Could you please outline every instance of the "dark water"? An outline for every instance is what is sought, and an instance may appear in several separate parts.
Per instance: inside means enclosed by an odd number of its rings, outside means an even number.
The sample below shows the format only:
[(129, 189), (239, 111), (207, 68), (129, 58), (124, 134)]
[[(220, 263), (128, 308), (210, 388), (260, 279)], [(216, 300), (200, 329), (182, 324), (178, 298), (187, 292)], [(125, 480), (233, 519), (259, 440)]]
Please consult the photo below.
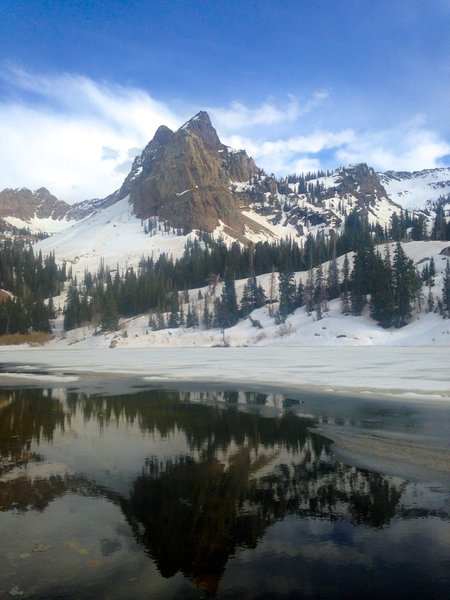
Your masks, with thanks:
[[(129, 598), (395, 598), (446, 599), (450, 597), (450, 499), (448, 486), (421, 484), (364, 470), (336, 461), (330, 441), (313, 430), (317, 417), (298, 416), (298, 402), (275, 395), (257, 393), (144, 390), (129, 395), (99, 397), (58, 389), (0, 390), (0, 598), (17, 596), (48, 599)], [(392, 428), (392, 415), (372, 414), (375, 426)], [(399, 423), (414, 423), (414, 416), (400, 415)]]

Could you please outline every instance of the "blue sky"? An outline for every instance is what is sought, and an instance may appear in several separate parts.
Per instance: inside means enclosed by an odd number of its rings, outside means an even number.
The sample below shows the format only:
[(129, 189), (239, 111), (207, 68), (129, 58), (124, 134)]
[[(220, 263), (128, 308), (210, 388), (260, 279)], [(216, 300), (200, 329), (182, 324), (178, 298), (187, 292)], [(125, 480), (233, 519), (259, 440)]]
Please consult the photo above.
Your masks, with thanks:
[(0, 13), (0, 187), (45, 187), (69, 202), (105, 195), (120, 185), (134, 155), (145, 145), (161, 122), (175, 128), (199, 110), (207, 109), (223, 141), (235, 147), (245, 147), (266, 170), (282, 175), (289, 172), (331, 167), (364, 160), (378, 169), (413, 170), (450, 164), (450, 0), (376, 0), (313, 0), (131, 1), (1, 0)]

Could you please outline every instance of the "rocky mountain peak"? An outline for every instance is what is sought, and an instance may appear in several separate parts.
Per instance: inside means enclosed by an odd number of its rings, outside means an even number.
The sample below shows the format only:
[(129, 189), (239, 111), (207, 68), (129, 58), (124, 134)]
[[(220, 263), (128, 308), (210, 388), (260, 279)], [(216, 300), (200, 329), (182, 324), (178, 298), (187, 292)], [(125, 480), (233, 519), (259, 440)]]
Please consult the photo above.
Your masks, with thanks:
[(232, 152), (222, 143), (206, 111), (201, 111), (174, 132), (163, 126), (158, 129), (154, 137), (134, 163), (118, 194), (121, 199), (129, 195), (136, 215), (143, 219), (155, 216), (165, 221), (174, 228), (186, 230), (198, 229), (211, 232), (222, 222), (237, 229), (243, 229), (242, 221), (239, 217), (238, 201), (230, 190), (232, 181), (248, 181), (258, 170), (252, 159), (244, 151)]
[(207, 111), (200, 111), (182, 126), (177, 133), (184, 134), (187, 132), (191, 132), (199, 136), (202, 140), (206, 147), (217, 150), (223, 148), (223, 146), (218, 136), (217, 132), (213, 126)]
[(157, 129), (153, 138), (152, 141), (155, 145), (160, 144), (158, 145), (163, 145), (167, 143), (173, 134), (173, 131), (165, 125), (161, 125)]

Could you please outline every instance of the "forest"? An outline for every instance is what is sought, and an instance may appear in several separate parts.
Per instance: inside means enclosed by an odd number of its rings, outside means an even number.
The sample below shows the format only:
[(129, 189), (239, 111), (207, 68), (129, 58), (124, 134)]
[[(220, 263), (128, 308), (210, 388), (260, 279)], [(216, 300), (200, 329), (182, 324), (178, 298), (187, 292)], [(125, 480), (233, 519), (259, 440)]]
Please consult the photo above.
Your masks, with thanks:
[[(51, 322), (56, 316), (52, 299), (67, 287), (67, 298), (64, 313), (64, 329), (69, 330), (87, 324), (94, 324), (104, 331), (117, 329), (120, 318), (149, 313), (149, 327), (154, 330), (177, 327), (231, 327), (241, 319), (249, 317), (256, 328), (260, 324), (250, 316), (254, 309), (268, 304), (271, 316), (280, 324), (300, 306), (320, 320), (326, 311), (329, 301), (339, 298), (343, 314), (360, 315), (368, 305), (371, 317), (383, 327), (402, 327), (408, 323), (414, 310), (436, 311), (444, 317), (450, 317), (450, 269), (447, 263), (441, 294), (434, 292), (435, 265), (432, 260), (419, 271), (406, 255), (400, 242), (408, 239), (427, 240), (424, 216), (411, 215), (406, 211), (392, 217), (389, 227), (370, 226), (367, 217), (355, 211), (346, 218), (342, 233), (308, 235), (302, 243), (289, 238), (273, 243), (264, 242), (243, 246), (235, 242), (230, 247), (208, 234), (186, 244), (183, 255), (177, 259), (162, 253), (157, 259), (143, 256), (137, 269), (113, 270), (102, 262), (96, 273), (86, 272), (79, 282), (64, 265), (57, 265), (54, 255), (34, 255), (32, 247), (12, 242), (5, 243), (0, 251), (0, 286), (4, 291), (0, 305), (0, 334), (23, 333), (30, 331), (51, 331)], [(437, 208), (430, 239), (439, 240), (450, 239), (442, 202)], [(272, 272), (269, 289), (265, 289), (258, 283), (257, 276)], [(388, 241), (397, 242), (392, 253), (379, 251), (378, 245)], [(235, 283), (239, 279), (247, 279), (240, 302), (237, 297)], [(294, 272), (307, 272), (306, 279), (297, 283)], [(199, 291), (194, 299), (189, 290), (207, 286), (207, 291)], [(344, 255), (343, 266), (338, 268), (337, 259)], [(354, 252), (353, 261), (346, 255)]]

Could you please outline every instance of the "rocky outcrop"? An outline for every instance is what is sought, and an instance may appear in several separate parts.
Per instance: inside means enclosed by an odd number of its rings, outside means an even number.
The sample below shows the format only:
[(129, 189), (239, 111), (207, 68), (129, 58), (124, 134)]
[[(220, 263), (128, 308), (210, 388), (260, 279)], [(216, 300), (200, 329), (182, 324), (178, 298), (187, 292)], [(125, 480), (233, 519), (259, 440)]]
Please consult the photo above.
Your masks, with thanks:
[(71, 221), (78, 221), (88, 216), (105, 204), (106, 200), (88, 200), (71, 205), (55, 197), (44, 186), (34, 192), (26, 188), (14, 189), (6, 188), (0, 192), (0, 231), (11, 231), (16, 238), (18, 229), (8, 222), (8, 218), (18, 219), (24, 223), (17, 226), (27, 228), (33, 220), (33, 230), (45, 232), (49, 222), (39, 225), (39, 220), (65, 221), (69, 227)]
[[(353, 196), (356, 200), (357, 206), (362, 210), (369, 210), (373, 207), (382, 199), (394, 204), (390, 199), (377, 174), (372, 168), (363, 163), (359, 163), (348, 167), (341, 170), (336, 181), (336, 187), (329, 187), (324, 197), (330, 197), (337, 193), (340, 197)], [(400, 205), (394, 205), (399, 209)]]
[(130, 173), (125, 180), (118, 194), (120, 199), (129, 194), (136, 215), (143, 219), (155, 216), (165, 221), (172, 227), (187, 230), (197, 229), (211, 233), (221, 222), (239, 234), (244, 233), (244, 226), (239, 209), (243, 197), (236, 198), (230, 188), (233, 181), (248, 181), (258, 170), (254, 162), (244, 151), (234, 152), (222, 144), (206, 112), (201, 111), (174, 133), (166, 127), (160, 127), (141, 155), (135, 159)]
[(47, 218), (58, 219), (64, 217), (70, 207), (67, 203), (59, 200), (54, 196), (45, 188), (41, 188), (33, 192), (25, 187), (20, 189), (5, 189), (0, 192), (0, 218), (11, 217), (15, 217), (24, 221), (28, 221), (32, 218), (37, 217), (42, 219)]

